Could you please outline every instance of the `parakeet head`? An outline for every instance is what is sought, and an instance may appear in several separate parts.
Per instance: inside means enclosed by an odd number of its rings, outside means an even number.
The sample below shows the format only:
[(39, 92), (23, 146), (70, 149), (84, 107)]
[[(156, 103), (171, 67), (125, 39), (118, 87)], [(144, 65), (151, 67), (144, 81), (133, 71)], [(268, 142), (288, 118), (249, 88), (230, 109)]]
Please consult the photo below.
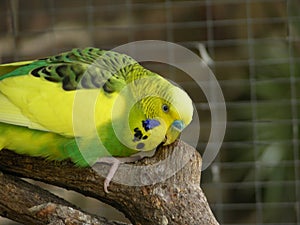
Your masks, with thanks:
[(182, 131), (186, 126), (188, 126), (192, 119), (193, 113), (193, 108), (192, 101), (186, 92), (181, 89), (178, 87), (174, 86), (172, 90), (169, 92), (171, 92), (171, 96), (169, 104), (164, 102), (162, 105), (163, 111), (164, 112), (161, 116), (165, 122), (166, 120), (168, 125), (169, 124), (170, 124), (167, 131), (165, 136), (164, 145), (167, 145), (173, 143), (178, 137)]
[(145, 93), (144, 97), (137, 101), (131, 111), (129, 120), (131, 129), (133, 130), (133, 139), (136, 144), (136, 149), (145, 150), (151, 150), (156, 147), (162, 142), (166, 145), (173, 143), (178, 137), (184, 128), (191, 122), (193, 114), (193, 107), (191, 99), (186, 92), (162, 78), (157, 76), (143, 87), (143, 92)]

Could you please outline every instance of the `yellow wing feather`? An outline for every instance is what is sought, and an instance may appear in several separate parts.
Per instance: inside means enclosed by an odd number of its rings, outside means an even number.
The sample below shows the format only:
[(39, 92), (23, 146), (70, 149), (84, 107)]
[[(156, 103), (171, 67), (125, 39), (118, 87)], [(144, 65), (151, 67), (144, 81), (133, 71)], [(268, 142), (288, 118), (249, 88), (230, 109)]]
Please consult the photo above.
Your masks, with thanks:
[[(90, 125), (85, 117), (87, 113), (86, 110), (90, 111), (92, 105), (96, 106), (91, 109), (96, 108), (95, 114), (97, 114), (97, 121), (93, 121), (97, 127), (109, 120), (110, 112), (104, 109), (111, 109), (110, 105), (114, 102), (114, 95), (107, 97), (101, 90), (97, 89), (70, 91), (66, 91), (61, 88), (61, 84), (47, 81), (40, 78), (25, 75), (25, 76), (12, 77), (5, 79), (0, 82), (0, 92), (2, 92), (0, 100), (1, 107), (0, 110), (0, 122), (4, 122), (22, 126), (26, 126), (35, 129), (54, 132), (67, 136), (74, 136), (73, 115), (73, 108), (75, 97), (77, 102), (76, 105), (76, 115), (82, 115), (82, 119), (77, 117), (76, 121), (77, 127), (80, 126), (79, 132), (75, 132), (77, 136), (85, 136), (89, 135), (92, 129)], [(92, 103), (85, 100), (90, 99), (96, 101)]]
[(11, 103), (7, 97), (0, 93), (0, 106), (1, 104), (0, 113), (0, 122), (2, 122), (15, 125), (24, 126), (28, 127), (32, 129), (44, 130), (46, 131), (47, 129), (43, 127), (39, 124), (35, 123), (29, 119), (27, 118), (29, 117), (24, 116), (20, 109), (17, 107), (12, 103)]

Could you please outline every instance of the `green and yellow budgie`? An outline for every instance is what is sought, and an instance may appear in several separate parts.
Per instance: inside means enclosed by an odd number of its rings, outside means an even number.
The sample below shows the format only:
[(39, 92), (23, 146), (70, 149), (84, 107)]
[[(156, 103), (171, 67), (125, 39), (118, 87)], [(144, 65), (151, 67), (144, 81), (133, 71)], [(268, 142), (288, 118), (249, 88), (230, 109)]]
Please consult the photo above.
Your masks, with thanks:
[[(45, 157), (52, 160), (61, 160), (69, 158), (78, 166), (90, 166), (105, 159), (113, 164), (118, 165), (118, 160), (110, 160), (114, 157), (137, 160), (136, 153), (154, 150), (160, 143), (169, 144), (175, 141), (181, 132), (192, 120), (193, 109), (192, 102), (188, 95), (182, 90), (157, 74), (146, 69), (129, 56), (115, 52), (102, 50), (95, 48), (86, 48), (84, 49), (77, 49), (54, 56), (32, 61), (19, 62), (0, 65), (0, 150), (6, 148), (21, 154)], [(105, 192), (116, 170), (117, 166), (112, 166), (104, 184)]]

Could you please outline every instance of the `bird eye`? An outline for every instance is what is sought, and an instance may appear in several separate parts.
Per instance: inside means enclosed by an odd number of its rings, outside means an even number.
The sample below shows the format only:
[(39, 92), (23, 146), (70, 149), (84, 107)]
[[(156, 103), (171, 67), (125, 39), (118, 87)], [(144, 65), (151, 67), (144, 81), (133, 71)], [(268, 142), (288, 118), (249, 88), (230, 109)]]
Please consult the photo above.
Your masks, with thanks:
[(169, 109), (168, 105), (164, 104), (162, 105), (162, 109), (164, 112), (168, 112), (169, 110)]

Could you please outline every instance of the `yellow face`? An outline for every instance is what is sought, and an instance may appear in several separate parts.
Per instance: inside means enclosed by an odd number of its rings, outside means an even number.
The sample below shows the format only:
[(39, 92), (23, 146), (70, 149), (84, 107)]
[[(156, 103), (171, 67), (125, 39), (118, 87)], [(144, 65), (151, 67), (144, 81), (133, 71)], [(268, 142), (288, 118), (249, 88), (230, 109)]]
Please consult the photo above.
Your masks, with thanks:
[(160, 143), (164, 142), (164, 145), (171, 144), (177, 139), (181, 132), (190, 122), (192, 118), (193, 109), (191, 100), (185, 92), (175, 86), (171, 92), (172, 96), (164, 98), (156, 96), (146, 97), (139, 102), (132, 108), (129, 119), (130, 127), (133, 137), (132, 139), (135, 144), (137, 150), (145, 151), (155, 149)]
[[(186, 126), (188, 126), (192, 119), (192, 115), (193, 111), (192, 104), (187, 94), (180, 89), (176, 87), (176, 94), (175, 98), (171, 100), (173, 102), (167, 102), (169, 101), (162, 100), (161, 105), (160, 103), (161, 108), (160, 112), (158, 116), (167, 124), (167, 129), (165, 134), (164, 145), (167, 145), (172, 143), (178, 138), (180, 134)], [(181, 97), (180, 94), (184, 94)]]
[(170, 92), (170, 96), (169, 101), (162, 100), (161, 104), (161, 111), (159, 116), (165, 121), (168, 126), (165, 136), (164, 145), (167, 145), (172, 143), (177, 139), (184, 128), (189, 125), (192, 119), (193, 113), (193, 108), (192, 101), (186, 92), (179, 88), (174, 85)]

